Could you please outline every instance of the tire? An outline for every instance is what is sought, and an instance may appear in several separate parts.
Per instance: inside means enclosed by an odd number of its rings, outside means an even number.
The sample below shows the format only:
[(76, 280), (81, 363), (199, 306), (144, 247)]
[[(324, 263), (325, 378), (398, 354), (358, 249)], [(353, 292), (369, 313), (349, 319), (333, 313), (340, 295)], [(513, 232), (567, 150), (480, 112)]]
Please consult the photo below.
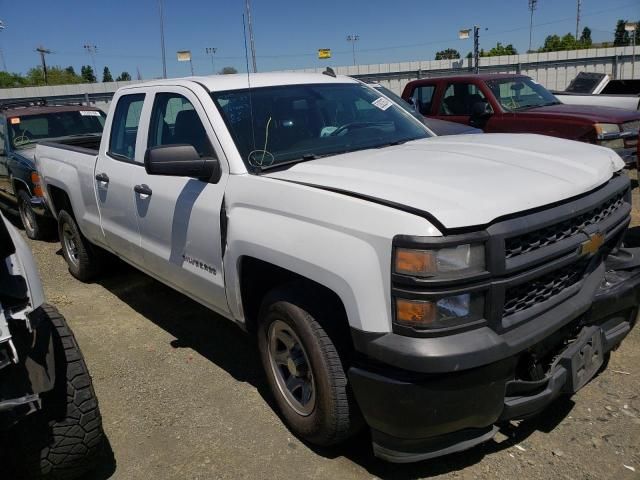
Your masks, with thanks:
[[(270, 389), (283, 419), (293, 433), (307, 442), (320, 446), (329, 446), (343, 442), (355, 433), (364, 423), (348, 383), (346, 362), (348, 346), (342, 345), (338, 348), (324, 327), (330, 321), (347, 321), (325, 304), (306, 298), (308, 290), (294, 287), (277, 290), (266, 296), (261, 308), (257, 333), (260, 355)], [(289, 337), (303, 348), (294, 347), (289, 350), (279, 339), (287, 329), (290, 333)], [(285, 349), (292, 360), (292, 367), (277, 364), (273, 358), (286, 355)], [(293, 385), (302, 381), (306, 386), (299, 386), (287, 394), (285, 389), (289, 382), (284, 378), (288, 373)], [(301, 352), (307, 367), (302, 368)], [(270, 353), (275, 348), (277, 355)]]
[(60, 210), (58, 217), (58, 232), (62, 248), (62, 254), (68, 266), (68, 270), (74, 277), (83, 282), (89, 282), (100, 272), (102, 263), (100, 252), (81, 233), (73, 216), (65, 210)]
[(54, 328), (53, 340), (56, 371), (56, 383), (53, 390), (42, 395), (42, 409), (26, 418), (16, 426), (15, 461), (18, 473), (29, 479), (64, 480), (75, 479), (97, 466), (97, 458), (100, 454), (104, 445), (104, 436), (101, 417), (91, 378), (79, 347), (63, 316), (53, 307), (44, 304), (40, 312), (51, 322)]
[(38, 216), (31, 207), (30, 202), (30, 197), (25, 190), (19, 190), (17, 194), (18, 212), (26, 234), (30, 239), (39, 240), (43, 240), (51, 238), (55, 230), (53, 221), (51, 219)]

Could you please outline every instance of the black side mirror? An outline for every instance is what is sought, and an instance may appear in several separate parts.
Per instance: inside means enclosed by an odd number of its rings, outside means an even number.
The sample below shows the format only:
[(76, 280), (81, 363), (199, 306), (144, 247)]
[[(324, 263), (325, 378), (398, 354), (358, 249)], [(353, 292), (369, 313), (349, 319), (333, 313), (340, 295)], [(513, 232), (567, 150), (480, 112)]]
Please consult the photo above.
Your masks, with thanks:
[(201, 158), (193, 145), (183, 144), (178, 145), (167, 145), (152, 147), (146, 150), (144, 162), (146, 172), (151, 175), (179, 176), (194, 178), (214, 183), (218, 182), (221, 176), (221, 169), (219, 160), (216, 158)]
[(479, 118), (485, 118), (490, 116), (493, 114), (493, 110), (491, 106), (488, 102), (484, 101), (480, 101), (473, 104), (472, 111), (472, 117)]

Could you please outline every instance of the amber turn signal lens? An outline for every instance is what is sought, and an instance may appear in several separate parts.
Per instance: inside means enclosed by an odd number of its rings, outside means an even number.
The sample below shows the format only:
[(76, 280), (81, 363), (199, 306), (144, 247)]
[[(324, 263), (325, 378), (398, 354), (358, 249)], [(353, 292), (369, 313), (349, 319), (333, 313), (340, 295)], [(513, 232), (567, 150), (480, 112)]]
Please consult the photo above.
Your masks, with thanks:
[(409, 275), (418, 275), (436, 271), (436, 261), (434, 253), (429, 251), (402, 249), (396, 249), (395, 258), (395, 272), (397, 273)]
[(396, 318), (399, 323), (411, 326), (421, 327), (425, 327), (432, 323), (435, 320), (437, 312), (436, 306), (434, 303), (426, 301), (414, 301), (403, 299), (397, 299), (396, 304)]
[(37, 172), (32, 172), (31, 175), (31, 180), (34, 186), (33, 192), (35, 196), (39, 197), (43, 197), (43, 193), (42, 188), (40, 184), (40, 180), (39, 176)]

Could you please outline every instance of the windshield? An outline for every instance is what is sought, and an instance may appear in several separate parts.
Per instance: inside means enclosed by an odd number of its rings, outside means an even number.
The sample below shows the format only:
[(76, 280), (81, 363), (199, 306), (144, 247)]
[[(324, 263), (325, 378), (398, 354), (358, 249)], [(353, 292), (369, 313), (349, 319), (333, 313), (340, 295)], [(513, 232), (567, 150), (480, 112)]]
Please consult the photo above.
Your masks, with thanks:
[(519, 77), (515, 78), (510, 78), (491, 80), (486, 83), (503, 108), (508, 111), (517, 111), (537, 107), (559, 104), (557, 98), (542, 86), (528, 77)]
[(73, 136), (101, 134), (105, 121), (105, 116), (103, 112), (96, 110), (86, 110), (84, 111), (69, 111), (45, 113), (11, 117), (8, 121), (11, 145), (16, 149), (32, 147), (36, 142), (56, 138)]
[(281, 164), (314, 159), (325, 156), (400, 143), (430, 136), (428, 131), (416, 120), (399, 107), (373, 90), (361, 84), (310, 84), (285, 86), (265, 87), (249, 90), (239, 90), (213, 93), (212, 97), (217, 104), (233, 136), (242, 158), (252, 171), (260, 170)]

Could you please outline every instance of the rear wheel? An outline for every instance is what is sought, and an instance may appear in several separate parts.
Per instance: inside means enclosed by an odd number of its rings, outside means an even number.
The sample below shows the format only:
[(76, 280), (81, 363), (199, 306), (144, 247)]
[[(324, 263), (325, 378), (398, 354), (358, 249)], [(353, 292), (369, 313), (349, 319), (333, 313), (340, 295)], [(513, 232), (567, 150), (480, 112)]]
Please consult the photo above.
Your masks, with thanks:
[(53, 391), (41, 395), (43, 409), (27, 417), (15, 427), (15, 440), (13, 447), (16, 452), (14, 460), (19, 473), (24, 474), (26, 478), (66, 480), (77, 478), (95, 467), (97, 458), (104, 444), (104, 436), (101, 417), (91, 378), (79, 347), (63, 316), (53, 307), (46, 305), (40, 310), (46, 321), (50, 321), (54, 328), (53, 340), (56, 375), (56, 383)]
[(60, 210), (58, 217), (58, 231), (61, 244), (63, 257), (67, 263), (69, 271), (76, 278), (84, 282), (90, 281), (97, 275), (101, 267), (101, 252), (85, 238), (80, 231), (74, 218), (66, 210)]
[(51, 238), (55, 229), (53, 221), (51, 219), (38, 216), (33, 210), (30, 203), (30, 195), (24, 190), (19, 190), (17, 194), (18, 210), (22, 224), (28, 237), (35, 240), (41, 240)]
[(262, 306), (258, 331), (258, 343), (262, 362), (269, 385), (281, 414), (289, 428), (298, 436), (311, 443), (322, 446), (337, 444), (349, 438), (363, 424), (361, 415), (351, 392), (346, 373), (345, 356), (341, 356), (336, 345), (328, 333), (331, 329), (329, 322), (347, 321), (319, 303), (305, 298), (302, 289), (278, 289), (268, 295)]

